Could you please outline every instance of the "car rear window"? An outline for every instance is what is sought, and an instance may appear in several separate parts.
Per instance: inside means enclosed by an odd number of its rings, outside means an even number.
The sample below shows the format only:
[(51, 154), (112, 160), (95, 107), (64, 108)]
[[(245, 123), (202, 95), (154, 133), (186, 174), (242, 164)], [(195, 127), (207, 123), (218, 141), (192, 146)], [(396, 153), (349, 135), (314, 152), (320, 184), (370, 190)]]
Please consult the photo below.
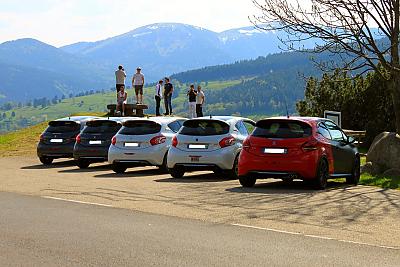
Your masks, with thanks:
[(180, 132), (180, 134), (185, 135), (202, 136), (221, 135), (226, 134), (229, 132), (229, 128), (230, 128), (228, 124), (222, 121), (212, 120), (190, 120), (184, 122), (183, 127)]
[(151, 121), (126, 121), (123, 125), (122, 129), (120, 130), (119, 134), (130, 135), (141, 135), (154, 134), (160, 132), (161, 128), (161, 125), (155, 122)]
[(106, 120), (105, 121), (101, 120), (96, 120), (94, 121), (90, 121), (86, 123), (86, 127), (84, 128), (83, 133), (110, 133), (117, 132), (121, 127), (122, 126), (118, 123), (114, 121), (110, 121)]
[(279, 138), (283, 139), (296, 138), (305, 138), (311, 136), (312, 132), (311, 126), (304, 122), (299, 121), (287, 120), (262, 120), (256, 123), (256, 127), (251, 136), (269, 138)]
[(51, 121), (50, 123), (49, 121), (48, 127), (46, 130), (46, 132), (54, 133), (58, 133), (73, 132), (80, 131), (80, 124), (76, 122), (72, 121)]

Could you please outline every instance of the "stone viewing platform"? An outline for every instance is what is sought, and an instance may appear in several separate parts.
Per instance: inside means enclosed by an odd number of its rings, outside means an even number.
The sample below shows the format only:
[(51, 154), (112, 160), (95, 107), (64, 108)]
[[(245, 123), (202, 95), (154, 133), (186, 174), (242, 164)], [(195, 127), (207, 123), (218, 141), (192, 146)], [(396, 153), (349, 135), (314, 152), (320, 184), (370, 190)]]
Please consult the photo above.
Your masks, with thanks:
[[(148, 110), (148, 106), (143, 104), (125, 104), (125, 116), (133, 116), (144, 117), (144, 110)], [(116, 113), (117, 105), (115, 104), (110, 104), (106, 106), (109, 112), (108, 116), (114, 116), (118, 115)]]

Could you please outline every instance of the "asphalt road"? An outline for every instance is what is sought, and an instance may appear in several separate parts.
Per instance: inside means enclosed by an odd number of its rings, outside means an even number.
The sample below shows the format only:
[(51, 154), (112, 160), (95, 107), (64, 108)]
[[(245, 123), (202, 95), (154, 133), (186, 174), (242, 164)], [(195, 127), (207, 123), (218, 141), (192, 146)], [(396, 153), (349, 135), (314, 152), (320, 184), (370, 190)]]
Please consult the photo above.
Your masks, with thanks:
[(1, 266), (148, 266), (299, 266), (400, 266), (400, 250), (337, 241), (270, 231), (223, 224), (216, 224), (181, 218), (150, 214), (124, 209), (106, 207), (7, 193), (0, 193), (0, 258)]

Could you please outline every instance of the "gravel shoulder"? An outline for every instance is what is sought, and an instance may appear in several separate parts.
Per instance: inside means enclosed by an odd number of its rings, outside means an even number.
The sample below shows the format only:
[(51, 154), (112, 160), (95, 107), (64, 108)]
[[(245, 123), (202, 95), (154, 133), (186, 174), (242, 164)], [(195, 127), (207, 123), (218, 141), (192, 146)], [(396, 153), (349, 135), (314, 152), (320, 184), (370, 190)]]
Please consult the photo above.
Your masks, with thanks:
[(226, 224), (240, 224), (338, 239), (387, 246), (400, 247), (400, 230), (400, 191), (366, 186), (351, 187), (338, 183), (330, 183), (327, 191), (313, 191), (299, 181), (289, 185), (273, 180), (259, 181), (254, 188), (244, 190), (236, 180), (231, 180), (206, 172), (198, 172), (190, 174), (181, 179), (173, 179), (167, 174), (160, 174), (157, 168), (133, 168), (123, 175), (115, 175), (106, 164), (95, 164), (86, 170), (79, 170), (71, 160), (60, 160), (50, 167), (42, 166), (35, 157), (0, 157), (0, 165), (2, 169), (0, 176), (0, 191), (19, 193), (29, 195), (53, 197), (104, 204), (115, 207), (157, 214), (200, 220), (208, 222)]

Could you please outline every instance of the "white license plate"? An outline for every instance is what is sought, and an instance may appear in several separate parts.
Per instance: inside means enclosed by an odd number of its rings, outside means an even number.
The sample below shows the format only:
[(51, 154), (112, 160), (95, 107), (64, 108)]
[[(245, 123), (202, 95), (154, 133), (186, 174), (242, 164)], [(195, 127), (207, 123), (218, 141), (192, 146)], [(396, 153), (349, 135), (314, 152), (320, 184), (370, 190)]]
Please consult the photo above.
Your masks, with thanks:
[(287, 149), (281, 148), (265, 148), (264, 151), (265, 154), (285, 154), (287, 153)]
[(188, 147), (190, 149), (207, 149), (207, 145), (201, 144), (189, 144)]
[(50, 142), (53, 143), (62, 143), (63, 141), (63, 139), (50, 139)]
[(125, 143), (125, 147), (139, 147), (139, 143)]
[(199, 162), (200, 158), (199, 156), (192, 156), (190, 157), (191, 161), (192, 162)]
[(89, 144), (93, 145), (97, 145), (102, 144), (102, 141), (100, 140), (91, 140), (90, 139)]

